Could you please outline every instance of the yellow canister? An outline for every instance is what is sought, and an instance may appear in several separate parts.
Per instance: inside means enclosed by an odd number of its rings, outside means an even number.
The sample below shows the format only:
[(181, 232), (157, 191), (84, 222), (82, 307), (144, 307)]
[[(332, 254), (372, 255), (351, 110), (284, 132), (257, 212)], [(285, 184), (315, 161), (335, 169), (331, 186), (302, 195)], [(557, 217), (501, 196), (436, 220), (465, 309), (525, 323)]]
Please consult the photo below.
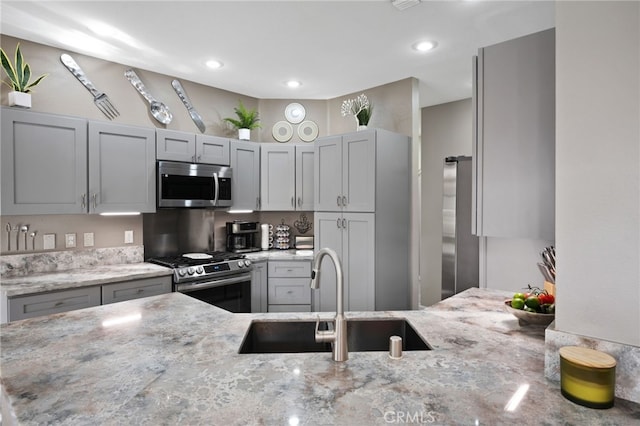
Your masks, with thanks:
[(566, 346), (559, 349), (560, 358), (561, 392), (566, 398), (578, 404), (592, 408), (609, 408), (614, 405), (615, 377), (616, 360), (608, 354), (592, 349), (573, 346)]

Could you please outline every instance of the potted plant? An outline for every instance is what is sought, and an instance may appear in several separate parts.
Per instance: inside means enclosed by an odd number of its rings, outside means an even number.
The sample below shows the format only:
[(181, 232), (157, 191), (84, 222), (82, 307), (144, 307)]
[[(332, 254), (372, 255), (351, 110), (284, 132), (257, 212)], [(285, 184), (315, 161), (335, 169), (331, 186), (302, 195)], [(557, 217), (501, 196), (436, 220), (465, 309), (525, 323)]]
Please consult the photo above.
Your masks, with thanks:
[(9, 106), (19, 106), (27, 108), (31, 108), (31, 97), (30, 93), (32, 88), (39, 84), (48, 74), (45, 74), (39, 77), (34, 81), (30, 83), (31, 77), (31, 69), (28, 63), (25, 62), (20, 48), (19, 42), (16, 47), (14, 64), (12, 64), (4, 50), (0, 48), (1, 61), (2, 67), (9, 78), (9, 82), (3, 80), (4, 83), (11, 87), (12, 91), (8, 93)]
[(354, 99), (348, 99), (343, 101), (341, 110), (342, 116), (353, 115), (357, 124), (357, 130), (362, 130), (366, 129), (372, 114), (373, 106), (368, 99), (366, 95), (362, 94)]
[(249, 110), (243, 105), (242, 101), (239, 101), (239, 105), (234, 110), (238, 118), (224, 118), (224, 120), (233, 125), (238, 130), (239, 140), (250, 140), (250, 130), (262, 127), (259, 122), (258, 112), (254, 109)]

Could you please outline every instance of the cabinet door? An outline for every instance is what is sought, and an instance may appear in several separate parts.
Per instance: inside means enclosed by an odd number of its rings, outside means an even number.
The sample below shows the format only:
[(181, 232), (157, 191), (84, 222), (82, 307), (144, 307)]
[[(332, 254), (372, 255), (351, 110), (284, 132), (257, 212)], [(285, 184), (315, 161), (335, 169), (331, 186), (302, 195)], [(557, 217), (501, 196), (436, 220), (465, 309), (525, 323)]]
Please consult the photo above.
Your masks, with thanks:
[(342, 136), (333, 136), (316, 140), (315, 144), (314, 163), (314, 207), (316, 211), (335, 211), (341, 209), (342, 183)]
[(230, 162), (230, 143), (229, 139), (220, 137), (204, 135), (196, 135), (196, 162), (203, 163), (229, 166)]
[(345, 309), (352, 311), (375, 311), (375, 215), (366, 213), (344, 213), (342, 221), (343, 242), (342, 257), (345, 285)]
[(8, 299), (9, 310), (9, 321), (13, 321), (58, 313), (100, 305), (101, 301), (100, 286), (94, 286), (47, 293), (23, 296)]
[[(343, 235), (342, 230), (342, 215), (338, 212), (316, 212), (314, 215), (314, 224), (316, 247), (333, 249), (342, 260)], [(331, 260), (324, 258), (320, 268), (320, 284), (319, 289), (313, 291), (313, 301), (314, 311), (336, 311), (336, 271)], [(344, 295), (347, 295), (346, 290)]]
[(344, 211), (355, 212), (375, 212), (376, 142), (376, 135), (375, 130), (369, 130), (343, 136), (343, 162), (342, 187), (344, 199), (343, 206)]
[(268, 292), (268, 297), (269, 305), (297, 304), (298, 305), (310, 305), (311, 301), (311, 289), (309, 283), (309, 278), (277, 278), (269, 277)]
[(232, 186), (232, 190), (233, 210), (258, 210), (260, 206), (260, 145), (253, 142), (245, 142), (232, 140), (230, 149), (231, 153), (231, 166), (233, 175)]
[(267, 261), (253, 262), (253, 269), (251, 273), (251, 312), (254, 313), (267, 312), (268, 307), (267, 292)]
[(476, 136), (474, 157), (475, 165), (474, 187), (475, 191), (476, 235), (483, 236), (555, 240), (555, 33), (552, 29), (481, 49), (478, 58), (476, 82)]
[(296, 210), (309, 211), (314, 209), (314, 145), (301, 145), (295, 147), (295, 176)]
[(155, 129), (122, 125), (106, 122), (98, 122), (90, 121), (89, 126), (89, 211), (93, 213), (114, 212), (156, 212), (155, 153)]
[(1, 211), (3, 215), (57, 214), (73, 214), (86, 213), (87, 175), (86, 159), (87, 153), (87, 120), (18, 110), (11, 108), (2, 108), (1, 151), (2, 180)]
[(172, 291), (172, 280), (171, 276), (164, 276), (151, 278), (134, 280), (123, 282), (103, 285), (101, 289), (102, 295), (102, 304), (107, 304), (168, 293)]
[(162, 129), (156, 129), (157, 139), (157, 160), (163, 160), (189, 162), (195, 162), (196, 158), (196, 135), (191, 133)]
[(295, 206), (295, 154), (293, 145), (269, 144), (263, 144), (261, 151), (261, 173), (260, 178), (261, 192), (261, 211), (274, 210), (280, 211), (294, 210)]

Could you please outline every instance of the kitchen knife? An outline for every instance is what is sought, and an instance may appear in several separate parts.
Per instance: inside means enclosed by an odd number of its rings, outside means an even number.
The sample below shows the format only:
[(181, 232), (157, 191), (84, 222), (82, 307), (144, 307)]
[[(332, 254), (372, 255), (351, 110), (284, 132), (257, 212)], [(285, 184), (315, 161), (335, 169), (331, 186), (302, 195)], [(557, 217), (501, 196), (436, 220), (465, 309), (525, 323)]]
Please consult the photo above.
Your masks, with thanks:
[(546, 281), (555, 284), (555, 279), (547, 266), (542, 263), (537, 263), (538, 267)]
[(197, 111), (196, 111), (179, 81), (174, 79), (172, 82), (172, 86), (183, 103), (190, 115), (193, 121), (201, 132), (204, 133), (206, 129), (206, 127), (201, 117)]

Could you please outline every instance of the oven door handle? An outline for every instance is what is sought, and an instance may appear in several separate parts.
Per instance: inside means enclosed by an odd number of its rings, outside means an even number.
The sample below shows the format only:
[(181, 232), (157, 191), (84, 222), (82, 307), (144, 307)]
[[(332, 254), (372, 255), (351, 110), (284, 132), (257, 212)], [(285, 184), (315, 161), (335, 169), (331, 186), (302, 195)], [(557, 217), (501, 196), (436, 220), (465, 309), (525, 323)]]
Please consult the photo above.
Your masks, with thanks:
[(251, 281), (251, 274), (249, 273), (244, 274), (227, 278), (209, 281), (204, 282), (176, 284), (175, 289), (178, 292), (185, 293), (198, 290), (217, 287)]
[(213, 174), (214, 182), (214, 187), (215, 185), (214, 192), (214, 206), (217, 206), (218, 202), (219, 194), (219, 183), (218, 174), (216, 173)]

